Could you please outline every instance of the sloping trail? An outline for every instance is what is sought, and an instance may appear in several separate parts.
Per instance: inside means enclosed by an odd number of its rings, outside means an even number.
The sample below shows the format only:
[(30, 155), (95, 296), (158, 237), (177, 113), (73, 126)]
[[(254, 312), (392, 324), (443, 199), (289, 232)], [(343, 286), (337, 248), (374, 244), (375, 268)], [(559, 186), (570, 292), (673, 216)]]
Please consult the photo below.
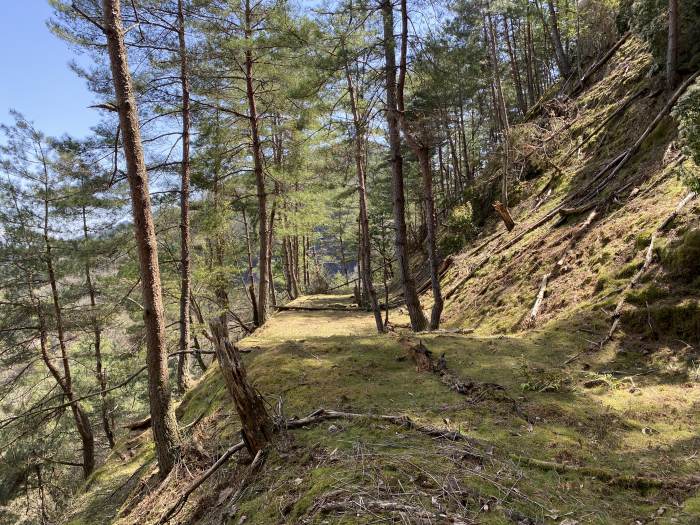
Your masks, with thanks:
[[(452, 442), (371, 418), (336, 419), (285, 432), (264, 466), (242, 495), (231, 523), (275, 524), (280, 523), (368, 523), (375, 519), (416, 523), (559, 523), (563, 517), (589, 522), (622, 523), (653, 518), (663, 506), (663, 515), (689, 524), (700, 502), (691, 486), (648, 487), (625, 481), (643, 475), (650, 479), (684, 479), (700, 470), (697, 408), (700, 404), (700, 389), (666, 382), (649, 374), (633, 378), (636, 391), (631, 392), (626, 381), (604, 376), (611, 384), (587, 390), (580, 383), (591, 378), (560, 367), (564, 358), (585, 342), (573, 326), (549, 325), (537, 333), (515, 337), (478, 337), (453, 334), (420, 334), (421, 341), (438, 355), (444, 352), (450, 370), (477, 381), (499, 383), (535, 420), (529, 425), (498, 400), (471, 398), (452, 392), (431, 373), (417, 373), (395, 336), (374, 334), (372, 315), (366, 312), (328, 310), (276, 312), (266, 327), (239, 343), (252, 351), (244, 355), (251, 379), (276, 411), (280, 406), (286, 418), (303, 417), (320, 407), (354, 413), (406, 415), (420, 423), (468, 434), (470, 441)], [(95, 474), (64, 523), (153, 524), (193, 479), (237, 440), (237, 420), (215, 365), (184, 398), (178, 411), (181, 427), (198, 422), (187, 430), (188, 442), (182, 465), (166, 485), (155, 485), (150, 477), (154, 467), (150, 432), (122, 439), (108, 463)], [(226, 465), (197, 490), (172, 523), (219, 523), (223, 500), (236, 491), (247, 470), (244, 458)], [(350, 296), (300, 298), (297, 304), (347, 304)], [(604, 355), (589, 364), (594, 370), (605, 366)], [(548, 380), (551, 391), (522, 390), (522, 383), (541, 390)], [(392, 318), (400, 322), (399, 313), (391, 311)], [(195, 443), (203, 450), (194, 454)]]

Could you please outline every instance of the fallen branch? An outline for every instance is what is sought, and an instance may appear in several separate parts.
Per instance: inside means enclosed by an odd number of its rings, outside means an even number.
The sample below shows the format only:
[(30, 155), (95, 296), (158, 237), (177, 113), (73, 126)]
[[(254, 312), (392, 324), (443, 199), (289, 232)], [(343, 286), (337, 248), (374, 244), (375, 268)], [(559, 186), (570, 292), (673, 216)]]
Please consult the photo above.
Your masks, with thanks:
[(551, 274), (548, 273), (543, 276), (539, 290), (532, 308), (524, 324), (526, 327), (533, 326), (535, 322), (536, 318), (545, 295), (549, 278)]
[(624, 44), (631, 34), (631, 32), (627, 32), (611, 47), (601, 59), (588, 68), (584, 75), (579, 80), (577, 84), (570, 94), (574, 95), (583, 88), (585, 84), (592, 76), (595, 73), (612, 58), (619, 48)]
[(226, 508), (223, 513), (222, 518), (225, 521), (234, 517), (237, 511), (237, 503), (245, 491), (264, 464), (267, 456), (267, 449), (262, 449), (258, 451), (249, 467), (247, 472), (235, 494), (231, 498)]
[(596, 210), (593, 210), (581, 226), (576, 230), (563, 250), (561, 255), (557, 260), (552, 270), (543, 276), (537, 296), (530, 313), (522, 323), (524, 327), (532, 327), (534, 324), (545, 295), (547, 286), (549, 282), (559, 276), (564, 268), (566, 257), (576, 244), (586, 232), (597, 215)]
[(415, 363), (418, 372), (430, 372), (435, 374), (439, 377), (441, 382), (451, 390), (460, 394), (472, 396), (472, 400), (479, 401), (487, 397), (496, 401), (505, 401), (511, 404), (515, 413), (527, 422), (531, 422), (529, 417), (522, 411), (518, 403), (507, 394), (504, 387), (495, 383), (487, 383), (463, 379), (449, 371), (444, 352), (436, 362), (432, 353), (420, 340), (416, 344), (406, 337), (402, 337), (399, 342)]
[(396, 512), (408, 516), (412, 523), (417, 519), (431, 523), (439, 521), (449, 520), (449, 523), (456, 523), (465, 524), (474, 522), (460, 515), (454, 515), (443, 512), (432, 512), (423, 508), (393, 501), (373, 500), (368, 500), (361, 498), (358, 500), (334, 501), (321, 504), (316, 506), (316, 511), (321, 513), (340, 512), (351, 512), (356, 513), (363, 511), (367, 513), (388, 512)]
[(645, 140), (654, 130), (658, 125), (669, 113), (679, 98), (700, 74), (700, 69), (686, 79), (670, 98), (662, 109), (637, 140), (627, 151), (619, 162), (615, 166), (612, 170), (596, 187), (593, 192), (597, 194), (625, 165), (630, 158), (635, 154)]
[(475, 275), (477, 271), (487, 263), (491, 256), (492, 255), (488, 255), (484, 257), (470, 269), (466, 275), (462, 278), (449, 290), (445, 293), (444, 298), (446, 300), (450, 299), (458, 289), (466, 283), (470, 279)]
[(479, 444), (479, 441), (464, 434), (458, 431), (453, 431), (441, 428), (420, 424), (405, 415), (381, 415), (362, 413), (356, 413), (327, 410), (320, 408), (303, 418), (287, 420), (285, 424), (287, 429), (296, 429), (315, 424), (325, 421), (343, 419), (348, 420), (367, 419), (389, 423), (405, 429), (414, 430), (431, 437), (453, 441), (462, 441), (474, 444)]
[(189, 486), (182, 495), (178, 498), (176, 502), (172, 504), (158, 522), (159, 525), (167, 523), (176, 514), (183, 508), (190, 495), (210, 477), (236, 453), (245, 448), (245, 443), (241, 441), (227, 450), (211, 467), (195, 480)]

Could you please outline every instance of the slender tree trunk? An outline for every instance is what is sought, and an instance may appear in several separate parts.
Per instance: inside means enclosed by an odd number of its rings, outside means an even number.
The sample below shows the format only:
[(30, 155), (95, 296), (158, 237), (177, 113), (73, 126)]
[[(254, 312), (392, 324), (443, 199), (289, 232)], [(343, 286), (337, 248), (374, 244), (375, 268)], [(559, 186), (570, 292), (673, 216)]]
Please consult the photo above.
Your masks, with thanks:
[(190, 188), (190, 94), (187, 50), (185, 38), (185, 26), (183, 4), (183, 0), (178, 0), (178, 33), (180, 68), (180, 79), (182, 95), (182, 151), (181, 174), (180, 209), (180, 229), (181, 233), (180, 244), (180, 304), (179, 321), (180, 325), (178, 366), (177, 371), (177, 382), (180, 393), (184, 393), (191, 385), (189, 356), (190, 342), (190, 330), (189, 311), (191, 271), (189, 202)]
[[(427, 144), (428, 138), (419, 138), (411, 129), (405, 116), (404, 91), (404, 82), (400, 81), (397, 87), (397, 104), (400, 124), (410, 146), (419, 162), (423, 186), (423, 194), (424, 214), (427, 236), (427, 248), (433, 296), (434, 301), (431, 314), (430, 326), (431, 330), (438, 330), (444, 301), (442, 297), (438, 265), (438, 257), (436, 243), (436, 235), (435, 210), (433, 192), (432, 173), (430, 149)], [(404, 77), (406, 69), (408, 33), (408, 23), (407, 0), (401, 0), (401, 14), (402, 22), (400, 64), (401, 77)]]
[(272, 257), (274, 241), (274, 228), (277, 204), (276, 198), (273, 202), (269, 220), (267, 250), (268, 248), (267, 265), (266, 272), (267, 270), (268, 278), (270, 297), (270, 302), (273, 307), (277, 305), (276, 293), (274, 283), (272, 265)]
[(259, 126), (255, 92), (254, 61), (253, 52), (251, 48), (253, 32), (252, 11), (250, 0), (245, 0), (244, 24), (245, 38), (247, 46), (245, 53), (245, 66), (246, 92), (248, 105), (252, 151), (258, 203), (259, 227), (259, 262), (258, 316), (260, 326), (265, 323), (267, 316), (268, 274), (267, 270), (268, 266), (267, 260), (268, 256), (267, 209), (267, 195), (265, 185), (264, 165), (262, 147), (259, 135)]
[(261, 326), (259, 316), (259, 312), (257, 306), (257, 301), (254, 284), (254, 269), (252, 251), (250, 239), (250, 231), (247, 219), (248, 218), (244, 207), (242, 210), (242, 215), (244, 226), (244, 232), (246, 240), (247, 259), (248, 265), (248, 271), (250, 282), (248, 288), (252, 308), (253, 320), (254, 325), (257, 327)]
[(426, 329), (427, 321), (421, 307), (414, 280), (410, 268), (407, 247), (407, 233), (405, 217), (405, 206), (403, 164), (399, 131), (398, 113), (396, 96), (397, 92), (394, 26), (393, 8), (391, 0), (381, 0), (381, 5), (383, 16), (383, 28), (385, 59), (387, 121), (389, 133), (390, 161), (392, 172), (392, 191), (395, 233), (396, 255), (404, 294), (404, 298), (414, 332)]
[(511, 73), (518, 103), (518, 105), (523, 115), (527, 112), (527, 104), (524, 96), (515, 47), (515, 41), (514, 37), (511, 45), (511, 41), (507, 18), (504, 14), (503, 18), (504, 34), (511, 67)]
[(557, 64), (561, 75), (566, 78), (571, 74), (571, 68), (568, 57), (562, 45), (556, 9), (555, 10), (554, 0), (547, 0), (548, 8), (550, 16), (550, 28), (552, 44), (554, 48)]
[[(61, 356), (61, 360), (64, 373), (62, 379), (59, 372), (50, 362), (47, 345), (47, 324), (38, 299), (35, 300), (42, 333), (42, 358), (70, 403), (76, 426), (82, 442), (83, 468), (84, 475), (86, 479), (95, 467), (94, 436), (89, 419), (83, 409), (81, 404), (74, 400), (70, 362), (66, 343), (62, 310), (60, 303), (56, 276), (53, 264), (52, 248), (49, 233), (49, 203), (50, 197), (48, 163), (43, 147), (40, 143), (38, 147), (43, 166), (44, 178), (44, 194), (43, 198), (44, 210), (43, 222), (44, 256), (51, 291), (55, 321)], [(31, 293), (34, 294), (33, 283), (29, 282)]]
[(668, 35), (667, 50), (666, 73), (666, 85), (669, 90), (674, 90), (678, 81), (678, 74), (677, 70), (679, 49), (678, 51), (679, 27), (679, 4), (678, 0), (669, 0), (668, 9)]
[(49, 349), (47, 322), (42, 303), (34, 291), (35, 286), (31, 274), (27, 273), (27, 284), (29, 295), (37, 316), (40, 339), (40, 349), (42, 360), (69, 403), (74, 419), (78, 433), (81, 439), (83, 463), (83, 475), (86, 480), (93, 471), (95, 466), (94, 441), (90, 422), (80, 402), (76, 401), (72, 388), (70, 367), (66, 368), (67, 359), (63, 360), (64, 372), (63, 376), (55, 365)]
[(137, 243), (141, 277), (147, 349), (147, 362), (151, 419), (160, 474), (163, 478), (170, 472), (179, 454), (180, 438), (169, 386), (165, 325), (156, 237), (151, 207), (146, 168), (140, 133), (137, 108), (128, 63), (119, 0), (103, 0), (103, 23), (106, 36), (118, 109), (131, 196), (135, 235)]
[(355, 131), (354, 143), (356, 170), (358, 182), (359, 214), (359, 239), (361, 248), (360, 253), (361, 264), (358, 265), (358, 275), (362, 276), (365, 291), (374, 315), (376, 327), (379, 333), (384, 332), (384, 325), (382, 321), (381, 310), (379, 306), (376, 291), (373, 284), (371, 265), (371, 250), (366, 186), (364, 137), (366, 128), (357, 104), (357, 96), (347, 62), (345, 68), (347, 85), (351, 106)]
[[(113, 432), (109, 422), (106, 373), (103, 367), (101, 351), (101, 326), (98, 317), (97, 312), (96, 291), (92, 280), (90, 258), (89, 254), (86, 254), (85, 267), (85, 273), (86, 285), (89, 297), (91, 310), (90, 319), (93, 331), (93, 336), (95, 360), (95, 374), (100, 390), (100, 411), (103, 428), (106, 437), (110, 448), (114, 448), (115, 444)], [(84, 239), (87, 243), (89, 239), (86, 209), (84, 205), (81, 209), (83, 226)]]

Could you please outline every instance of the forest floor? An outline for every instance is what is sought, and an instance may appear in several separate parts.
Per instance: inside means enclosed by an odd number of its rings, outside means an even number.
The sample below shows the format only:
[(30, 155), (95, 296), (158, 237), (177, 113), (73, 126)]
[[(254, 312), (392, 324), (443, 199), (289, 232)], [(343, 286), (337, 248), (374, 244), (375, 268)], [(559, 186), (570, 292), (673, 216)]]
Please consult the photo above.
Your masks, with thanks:
[[(371, 314), (356, 309), (338, 310), (352, 301), (349, 295), (302, 297), (291, 305), (328, 308), (277, 312), (264, 327), (240, 342), (249, 376), (280, 421), (303, 417), (321, 408), (367, 415), (330, 421), (283, 432), (260, 470), (248, 476), (251, 458), (244, 453), (234, 457), (195, 491), (170, 523), (235, 524), (500, 523), (573, 525), (577, 523), (700, 523), (700, 351), (700, 278), (700, 199), (690, 200), (668, 228), (659, 228), (688, 193), (677, 173), (699, 169), (679, 154), (673, 120), (667, 116), (608, 185), (591, 192), (597, 215), (589, 221), (591, 207), (530, 229), (595, 181), (601, 167), (631, 147), (666, 101), (650, 80), (651, 57), (641, 42), (631, 37), (579, 96), (546, 101), (540, 114), (512, 129), (513, 148), (528, 159), (509, 203), (517, 227), (510, 233), (491, 217), (453, 262), (441, 280), (446, 299), (442, 333), (400, 334), (408, 320), (400, 309), (389, 312), (396, 333), (377, 335)], [(62, 522), (72, 524), (154, 524), (197, 477), (238, 440), (239, 422), (215, 364), (181, 400), (177, 412), (185, 443), (181, 461), (164, 482), (158, 481), (150, 430), (122, 437), (104, 465), (91, 477)], [(452, 390), (437, 373), (418, 371), (407, 351), (406, 337), (423, 343), (437, 358), (444, 353), (449, 373), (470, 385), (465, 395)], [(420, 427), (400, 426), (376, 415), (406, 415)], [(527, 318), (549, 273), (540, 309), (530, 323)], [(441, 437), (421, 432), (420, 424), (452, 432)], [(600, 345), (617, 317), (620, 328), (606, 344)], [(431, 307), (429, 293), (422, 296), (424, 309)], [(491, 172), (495, 181), (500, 176), (497, 162)], [(635, 287), (629, 284), (644, 269)]]
[[(529, 333), (510, 336), (480, 336), (440, 333), (416, 335), (436, 355), (444, 353), (449, 371), (463, 379), (501, 385), (504, 390), (483, 386), (464, 396), (448, 389), (434, 373), (417, 371), (396, 334), (376, 335), (371, 315), (363, 311), (281, 311), (262, 329), (241, 342), (249, 375), (274, 410), (287, 418), (302, 417), (320, 408), (370, 414), (406, 415), (420, 424), (457, 431), (469, 438), (458, 441), (433, 437), (372, 418), (332, 421), (283, 433), (260, 471), (250, 481), (226, 523), (270, 524), (284, 523), (700, 523), (700, 454), (700, 382), (677, 379), (634, 361), (624, 362), (613, 352), (586, 354), (570, 365), (563, 364), (586, 344), (588, 334), (575, 325), (550, 324)], [(104, 466), (90, 480), (66, 521), (73, 524), (118, 523), (155, 523), (193, 479), (237, 439), (238, 421), (215, 364), (181, 402), (177, 415), (188, 439), (182, 462), (165, 482), (157, 483), (150, 430), (121, 441)], [(246, 474), (250, 460), (245, 454), (233, 459), (195, 491), (171, 523), (222, 523), (221, 515)], [(350, 302), (349, 296), (303, 297), (293, 304), (316, 305)]]

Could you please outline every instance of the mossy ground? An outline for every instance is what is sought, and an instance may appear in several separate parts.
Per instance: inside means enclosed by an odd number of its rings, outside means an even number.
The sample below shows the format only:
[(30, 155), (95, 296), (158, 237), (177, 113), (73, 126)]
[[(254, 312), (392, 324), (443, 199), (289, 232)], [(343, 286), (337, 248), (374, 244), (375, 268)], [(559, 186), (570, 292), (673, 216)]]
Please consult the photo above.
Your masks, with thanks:
[[(320, 407), (375, 414), (406, 414), (420, 422), (461, 431), (476, 441), (476, 445), (430, 438), (420, 433), (373, 420), (335, 421), (283, 434), (261, 471), (241, 498), (233, 524), (246, 515), (245, 523), (369, 523), (379, 519), (391, 522), (403, 519), (397, 514), (364, 511), (359, 499), (397, 501), (437, 512), (441, 508), (480, 523), (558, 523), (564, 516), (587, 523), (647, 523), (692, 523), (698, 505), (693, 486), (671, 490), (622, 488), (578, 473), (559, 473), (528, 465), (520, 457), (551, 461), (574, 466), (604, 467), (621, 473), (673, 479), (696, 473), (700, 467), (696, 452), (700, 444), (700, 385), (684, 377), (646, 372), (645, 363), (611, 348), (565, 367), (561, 364), (585, 345), (588, 334), (577, 329), (587, 323), (549, 324), (529, 334), (478, 337), (441, 333), (421, 335), (423, 342), (436, 353), (445, 353), (449, 369), (462, 377), (501, 384), (533, 422), (523, 420), (503, 401), (469, 398), (448, 390), (433, 374), (417, 372), (402, 350), (395, 335), (374, 335), (372, 316), (363, 312), (283, 312), (274, 316), (267, 327), (241, 343), (252, 350), (245, 358), (250, 377), (272, 406), (281, 406), (286, 417), (303, 416)], [(207, 463), (186, 457), (176, 476), (160, 487), (150, 479), (154, 466), (152, 446), (145, 432), (126, 461), (118, 457), (130, 449), (124, 443), (89, 483), (78, 504), (83, 510), (68, 523), (152, 523)], [(237, 419), (214, 366), (184, 399), (178, 412), (183, 426), (206, 413), (193, 434), (213, 458), (236, 440)], [(193, 495), (174, 523), (216, 523), (223, 508), (247, 469), (244, 455), (215, 475)], [(546, 372), (567, 376), (566, 384), (556, 391), (540, 392), (522, 389), (525, 378)], [(358, 502), (355, 511), (322, 513), (323, 503), (348, 499)], [(588, 390), (582, 382), (606, 374), (612, 379), (604, 385)]]

